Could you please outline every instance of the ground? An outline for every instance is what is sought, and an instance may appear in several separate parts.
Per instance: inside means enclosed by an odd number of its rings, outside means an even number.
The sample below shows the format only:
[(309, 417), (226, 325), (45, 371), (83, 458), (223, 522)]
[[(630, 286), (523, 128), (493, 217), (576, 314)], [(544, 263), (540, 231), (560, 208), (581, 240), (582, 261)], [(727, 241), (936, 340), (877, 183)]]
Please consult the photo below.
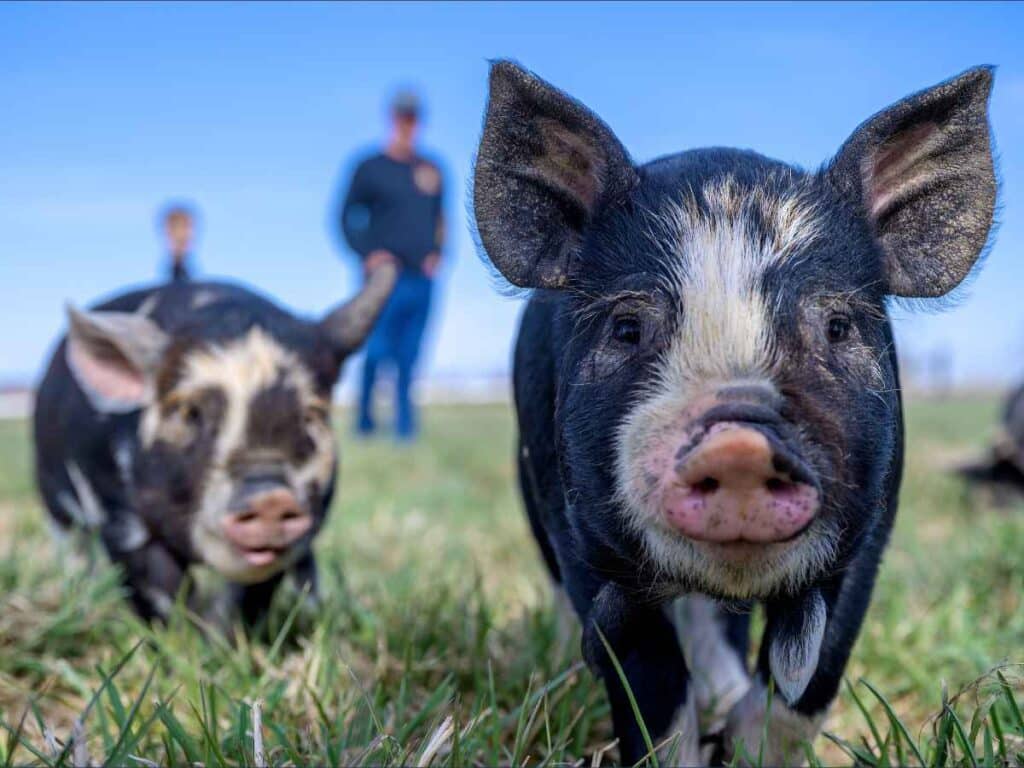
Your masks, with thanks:
[[(341, 493), (316, 547), (324, 574), (322, 611), (309, 616), (293, 592), (276, 601), (275, 636), (268, 642), (204, 634), (179, 613), (168, 627), (151, 630), (138, 623), (120, 598), (117, 573), (102, 562), (89, 576), (84, 559), (55, 551), (32, 486), (28, 425), (14, 420), (0, 425), (0, 764), (59, 763), (254, 765), (259, 764), (497, 764), (610, 763), (615, 755), (604, 696), (572, 645), (560, 653), (546, 579), (524, 521), (514, 485), (512, 416), (507, 406), (437, 406), (427, 409), (423, 443), (399, 449), (386, 440), (358, 444), (348, 437), (348, 414), (339, 414), (342, 451)], [(909, 460), (898, 522), (867, 620), (847, 672), (848, 681), (810, 758), (816, 764), (1024, 764), (1024, 504), (999, 511), (970, 496), (947, 469), (981, 449), (994, 430), (998, 402), (990, 397), (912, 402), (908, 416)]]

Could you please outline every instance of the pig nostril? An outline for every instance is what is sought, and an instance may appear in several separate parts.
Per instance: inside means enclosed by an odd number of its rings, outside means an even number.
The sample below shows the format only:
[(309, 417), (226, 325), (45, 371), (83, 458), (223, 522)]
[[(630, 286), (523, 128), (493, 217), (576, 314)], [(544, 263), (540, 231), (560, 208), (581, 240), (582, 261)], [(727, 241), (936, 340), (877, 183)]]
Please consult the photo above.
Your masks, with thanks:
[(255, 512), (245, 512), (237, 515), (236, 518), (237, 522), (245, 524), (256, 520), (258, 516)]
[(289, 509), (282, 514), (281, 519), (284, 521), (288, 521), (296, 519), (301, 516), (298, 511), (293, 509)]
[(765, 482), (765, 486), (769, 492), (776, 493), (784, 492), (792, 488), (793, 484), (778, 477), (772, 477)]
[(716, 491), (719, 487), (719, 481), (715, 478), (709, 476), (692, 485), (692, 489), (698, 493), (703, 494), (710, 494)]

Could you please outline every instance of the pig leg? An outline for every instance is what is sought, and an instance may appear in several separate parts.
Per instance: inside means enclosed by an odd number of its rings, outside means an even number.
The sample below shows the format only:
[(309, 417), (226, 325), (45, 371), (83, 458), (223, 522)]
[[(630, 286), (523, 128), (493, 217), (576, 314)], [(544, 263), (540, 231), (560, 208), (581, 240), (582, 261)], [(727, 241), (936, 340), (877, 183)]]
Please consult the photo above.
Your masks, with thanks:
[[(810, 742), (822, 727), (829, 706), (836, 695), (851, 651), (867, 609), (884, 542), (878, 537), (865, 543), (850, 567), (836, 578), (793, 599), (772, 601), (766, 605), (767, 623), (759, 653), (758, 672), (750, 690), (730, 713), (724, 737), (726, 756), (731, 757), (741, 742), (746, 755), (756, 761), (759, 752), (765, 764), (789, 764), (802, 761), (805, 742)], [(775, 682), (769, 711), (768, 681)]]
[(184, 566), (160, 542), (150, 541), (135, 550), (122, 552), (110, 551), (112, 561), (123, 566), (130, 600), (137, 613), (145, 620), (167, 620), (184, 578)]
[(284, 573), (278, 573), (263, 582), (247, 585), (234, 585), (232, 600), (236, 614), (246, 627), (256, 628), (266, 619), (274, 594), (284, 577)]
[(751, 683), (746, 661), (749, 642), (750, 610), (727, 610), (714, 599), (700, 594), (692, 594), (676, 600), (673, 606), (673, 618), (691, 676), (691, 683), (703, 741), (707, 743), (705, 750), (708, 757), (715, 751), (715, 744), (720, 741), (729, 712), (750, 688)]
[(532, 462), (532, 456), (525, 444), (521, 444), (518, 454), (519, 483), (530, 526), (551, 580), (554, 599), (555, 615), (555, 648), (557, 656), (561, 658), (565, 656), (570, 644), (577, 622), (563, 584), (560, 569), (554, 547), (541, 519), (541, 510), (542, 498), (540, 488)]
[(311, 549), (298, 560), (292, 568), (292, 572), (296, 587), (300, 592), (305, 594), (306, 601), (314, 605), (319, 602), (319, 579), (314, 555)]
[(691, 692), (686, 664), (666, 609), (661, 606), (640, 605), (635, 596), (628, 595), (617, 585), (606, 583), (600, 589), (587, 615), (583, 640), (584, 656), (603, 678), (611, 705), (615, 733), (619, 741), (620, 756), (622, 764), (635, 764), (649, 755), (649, 750), (626, 689), (605, 646), (606, 641), (617, 659), (660, 761), (676, 765), (695, 765), (700, 763), (699, 737), (696, 704)]

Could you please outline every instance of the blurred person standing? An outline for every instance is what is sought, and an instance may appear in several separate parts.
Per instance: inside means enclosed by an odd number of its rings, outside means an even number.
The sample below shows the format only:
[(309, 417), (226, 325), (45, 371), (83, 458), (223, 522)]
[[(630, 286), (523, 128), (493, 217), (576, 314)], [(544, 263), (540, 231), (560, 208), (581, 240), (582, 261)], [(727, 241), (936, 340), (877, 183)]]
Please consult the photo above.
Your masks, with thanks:
[(190, 280), (190, 264), (194, 242), (195, 230), (195, 214), (192, 208), (180, 203), (167, 206), (161, 217), (162, 230), (170, 263), (170, 279), (173, 282)]
[(383, 149), (358, 163), (339, 214), (342, 233), (349, 246), (361, 257), (366, 273), (387, 260), (395, 262), (401, 267), (398, 282), (367, 344), (360, 391), (357, 430), (362, 436), (374, 433), (373, 394), (380, 363), (392, 362), (396, 370), (396, 434), (400, 440), (413, 440), (417, 430), (417, 420), (410, 394), (414, 372), (430, 310), (434, 279), (439, 269), (444, 238), (443, 181), (439, 166), (419, 153), (416, 142), (422, 123), (423, 106), (416, 92), (405, 90), (398, 92), (390, 104), (390, 135)]

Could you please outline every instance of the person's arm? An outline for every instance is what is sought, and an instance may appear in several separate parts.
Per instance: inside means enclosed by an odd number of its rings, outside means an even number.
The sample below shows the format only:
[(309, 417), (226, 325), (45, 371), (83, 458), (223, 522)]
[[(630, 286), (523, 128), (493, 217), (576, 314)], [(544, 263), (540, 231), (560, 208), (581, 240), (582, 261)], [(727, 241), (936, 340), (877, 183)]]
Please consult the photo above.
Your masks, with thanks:
[(364, 261), (372, 249), (369, 239), (372, 213), (372, 186), (364, 163), (358, 166), (354, 174), (339, 215), (339, 225), (345, 241)]
[(423, 264), (423, 272), (428, 277), (434, 277), (439, 268), (446, 235), (446, 226), (443, 203), (444, 197), (444, 186), (443, 178), (435, 200), (435, 249), (425, 257)]

